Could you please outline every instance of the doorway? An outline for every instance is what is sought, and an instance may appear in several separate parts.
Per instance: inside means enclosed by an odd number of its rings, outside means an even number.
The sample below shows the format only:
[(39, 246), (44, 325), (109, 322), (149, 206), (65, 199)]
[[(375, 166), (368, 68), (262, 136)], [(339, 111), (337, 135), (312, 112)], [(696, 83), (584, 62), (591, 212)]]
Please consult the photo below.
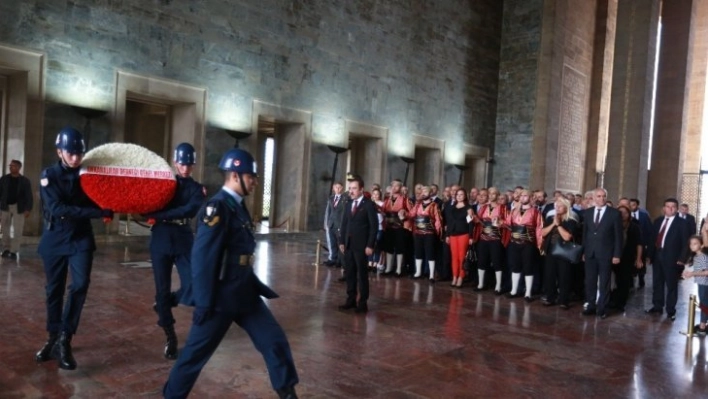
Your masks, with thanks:
[(349, 138), (349, 150), (346, 154), (345, 171), (360, 175), (364, 181), (367, 190), (375, 183), (381, 184), (381, 178), (382, 174), (381, 163), (383, 148), (380, 138), (367, 136), (354, 133), (350, 133)]
[(125, 142), (139, 145), (150, 150), (166, 159), (170, 165), (171, 163), (169, 140), (171, 125), (172, 110), (170, 106), (153, 102), (136, 100), (129, 98), (126, 102), (125, 127)]
[(440, 150), (436, 148), (429, 148), (416, 146), (415, 151), (413, 170), (413, 179), (408, 182), (409, 193), (413, 193), (413, 187), (417, 184), (429, 185), (432, 184), (444, 185), (441, 180), (441, 172), (442, 154)]
[(259, 182), (254, 195), (253, 213), (255, 222), (259, 222), (270, 230), (279, 230), (290, 231), (298, 228), (301, 212), (305, 205), (299, 199), (305, 188), (301, 177), (304, 173), (307, 162), (303, 149), (305, 145), (305, 129), (303, 124), (277, 120), (264, 116), (258, 118), (257, 151), (256, 159), (263, 161), (258, 165)]

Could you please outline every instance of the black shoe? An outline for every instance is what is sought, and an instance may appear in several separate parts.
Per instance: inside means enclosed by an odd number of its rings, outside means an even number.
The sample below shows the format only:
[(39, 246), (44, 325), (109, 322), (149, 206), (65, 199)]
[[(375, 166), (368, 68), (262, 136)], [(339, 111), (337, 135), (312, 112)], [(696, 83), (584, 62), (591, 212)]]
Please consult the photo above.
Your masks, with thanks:
[(71, 342), (72, 335), (66, 332), (62, 332), (59, 339), (55, 345), (55, 348), (57, 348), (58, 354), (58, 362), (59, 368), (66, 370), (72, 370), (76, 369), (77, 365), (72, 353)]
[(639, 276), (639, 289), (641, 289), (645, 287), (645, 281), (644, 276)]
[[(523, 294), (519, 292), (515, 294), (513, 294), (510, 292), (506, 294), (506, 297), (511, 299), (512, 298), (519, 298), (523, 296)], [(500, 290), (499, 292), (499, 296), (501, 294)], [(498, 291), (495, 291), (495, 295), (497, 292)]]
[(431, 285), (435, 284), (435, 279), (431, 278), (430, 277), (429, 282)]
[(693, 331), (695, 335), (698, 335), (705, 336), (707, 331), (706, 331), (705, 327), (704, 329), (701, 329), (700, 324), (698, 324), (694, 326)]
[(346, 277), (343, 276), (339, 278), (338, 277), (337, 281), (342, 282), (346, 281)]
[(166, 335), (166, 342), (164, 348), (164, 357), (167, 359), (173, 360), (177, 358), (178, 354), (178, 342), (176, 334), (173, 325), (168, 327), (162, 327)]
[(8, 256), (6, 256), (10, 259), (16, 260), (17, 258), (17, 254), (13, 252), (9, 252)]
[(8, 258), (10, 253), (10, 251), (8, 250), (4, 250), (0, 256), (4, 258)]
[(595, 315), (596, 313), (596, 309), (592, 308), (588, 309), (583, 310), (582, 315), (587, 316)]
[(644, 313), (651, 314), (661, 314), (663, 313), (662, 309), (656, 308), (657, 307), (653, 307), (644, 311), (646, 312)]
[(556, 305), (556, 301), (552, 300), (544, 299), (542, 301), (542, 305), (545, 306), (552, 306)]
[(335, 266), (336, 263), (334, 261), (328, 260), (324, 262), (323, 261), (323, 265), (330, 267)]
[(45, 362), (49, 360), (54, 359), (53, 352), (54, 347), (58, 339), (58, 333), (50, 333), (48, 338), (46, 342), (40, 350), (36, 354), (35, 358), (36, 362)]
[(291, 387), (287, 388), (276, 390), (276, 392), (278, 395), (279, 399), (298, 399), (294, 387)]
[(355, 313), (359, 313), (359, 314), (368, 312), (368, 307), (366, 303), (356, 306)]
[(346, 302), (345, 304), (338, 306), (338, 309), (341, 310), (345, 310), (352, 309), (357, 307), (355, 303), (351, 302)]
[(528, 296), (527, 295), (524, 299), (526, 303), (530, 303), (533, 302), (534, 299), (532, 297)]
[(570, 309), (570, 305), (567, 303), (561, 303), (560, 306), (560, 308), (566, 310)]
[(603, 320), (607, 318), (608, 316), (609, 315), (605, 312), (604, 312), (600, 314), (599, 313), (599, 318)]
[(485, 290), (485, 288), (483, 287), (481, 288), (477, 286), (476, 285), (473, 289), (474, 292), (480, 292)]
[(667, 314), (667, 316), (672, 322), (676, 320), (676, 313), (675, 312)]

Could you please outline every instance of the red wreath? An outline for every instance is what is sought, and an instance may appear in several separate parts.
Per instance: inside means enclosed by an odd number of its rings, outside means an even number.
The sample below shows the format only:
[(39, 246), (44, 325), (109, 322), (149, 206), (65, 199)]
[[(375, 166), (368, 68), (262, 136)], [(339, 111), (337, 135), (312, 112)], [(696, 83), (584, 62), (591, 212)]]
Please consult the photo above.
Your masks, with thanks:
[(169, 164), (161, 157), (148, 149), (134, 144), (122, 143), (110, 143), (94, 148), (85, 155), (80, 173), (80, 183), (85, 193), (100, 207), (104, 209), (110, 209), (118, 213), (128, 213), (143, 214), (153, 212), (164, 208), (174, 196), (177, 183), (173, 172)]

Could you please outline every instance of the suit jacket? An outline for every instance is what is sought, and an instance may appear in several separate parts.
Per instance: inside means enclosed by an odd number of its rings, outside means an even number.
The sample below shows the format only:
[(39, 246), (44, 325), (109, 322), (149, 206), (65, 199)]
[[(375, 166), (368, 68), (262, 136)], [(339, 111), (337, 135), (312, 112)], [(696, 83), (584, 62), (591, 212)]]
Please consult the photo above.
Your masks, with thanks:
[(586, 259), (595, 257), (599, 259), (608, 261), (612, 258), (620, 258), (622, 254), (623, 244), (623, 231), (620, 212), (617, 209), (607, 206), (597, 227), (594, 222), (595, 216), (595, 206), (584, 211), (583, 240), (584, 254)]
[(335, 197), (334, 195), (330, 196), (327, 205), (325, 212), (325, 227), (329, 229), (339, 229), (341, 225), (342, 218), (346, 203), (346, 196), (343, 194), (341, 194), (336, 206), (334, 205)]
[(352, 214), (351, 209), (353, 200), (348, 202), (349, 206), (344, 210), (339, 241), (340, 245), (344, 245), (346, 249), (350, 249), (356, 251), (364, 251), (365, 247), (374, 248), (378, 226), (378, 220), (376, 207), (375, 203), (368, 198), (362, 197), (356, 211)]
[(685, 219), (680, 218), (677, 213), (670, 226), (664, 233), (664, 245), (662, 251), (659, 252), (656, 246), (656, 242), (665, 217), (663, 216), (656, 219), (653, 224), (652, 235), (648, 249), (649, 253), (648, 257), (652, 260), (656, 260), (657, 256), (661, 257), (661, 261), (663, 265), (670, 265), (680, 262), (684, 263), (688, 257), (690, 233), (688, 223)]
[(639, 225), (641, 234), (641, 242), (644, 247), (648, 248), (651, 242), (651, 238), (653, 234), (653, 224), (648, 213), (642, 210), (637, 211)]
[(695, 216), (688, 214), (687, 213), (685, 219), (688, 224), (688, 229), (690, 235), (694, 235), (698, 232), (696, 231), (697, 225), (696, 221)]

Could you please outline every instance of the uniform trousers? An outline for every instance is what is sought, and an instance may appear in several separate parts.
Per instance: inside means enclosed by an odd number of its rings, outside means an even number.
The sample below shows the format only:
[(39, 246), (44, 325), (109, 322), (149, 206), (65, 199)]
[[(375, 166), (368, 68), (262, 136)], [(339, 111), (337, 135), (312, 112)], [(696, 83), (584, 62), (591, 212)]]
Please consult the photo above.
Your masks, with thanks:
[(485, 270), (492, 266), (495, 271), (503, 271), (503, 255), (504, 247), (500, 240), (492, 240), (490, 241), (480, 240), (477, 245), (478, 254), (478, 268), (481, 270)]
[[(66, 332), (72, 335), (76, 333), (90, 282), (90, 276), (92, 268), (93, 251), (83, 251), (68, 255), (42, 255), (47, 284), (45, 288), (46, 292), (47, 322), (46, 328), (49, 333), (57, 333)], [(63, 304), (66, 287), (67, 275), (70, 270), (71, 280), (66, 297), (66, 303)]]
[[(200, 325), (192, 325), (185, 346), (182, 350), (175, 364), (163, 389), (164, 398), (186, 398), (196, 381), (203, 367), (216, 350), (232, 323), (236, 324), (246, 331), (256, 348), (262, 355), (266, 364), (273, 389), (278, 390), (294, 386), (298, 382), (298, 378), (288, 341), (283, 330), (263, 301), (259, 299), (253, 308), (247, 311), (237, 313), (218, 311)], [(233, 354), (236, 362), (238, 361), (237, 354)]]
[[(181, 254), (177, 255), (162, 253), (159, 250), (151, 248), (151, 256), (156, 292), (155, 298), (158, 317), (158, 325), (162, 327), (168, 327), (174, 325), (175, 321), (172, 312), (172, 307), (177, 306), (181, 298), (184, 289), (191, 284), (191, 263), (189, 254)], [(180, 289), (175, 292), (173, 297), (171, 290), (171, 284), (173, 264), (176, 265), (180, 280)]]
[(534, 273), (534, 264), (536, 260), (536, 256), (537, 250), (535, 244), (531, 243), (522, 243), (510, 242), (507, 248), (507, 260), (513, 273), (522, 273), (526, 276), (532, 276)]

